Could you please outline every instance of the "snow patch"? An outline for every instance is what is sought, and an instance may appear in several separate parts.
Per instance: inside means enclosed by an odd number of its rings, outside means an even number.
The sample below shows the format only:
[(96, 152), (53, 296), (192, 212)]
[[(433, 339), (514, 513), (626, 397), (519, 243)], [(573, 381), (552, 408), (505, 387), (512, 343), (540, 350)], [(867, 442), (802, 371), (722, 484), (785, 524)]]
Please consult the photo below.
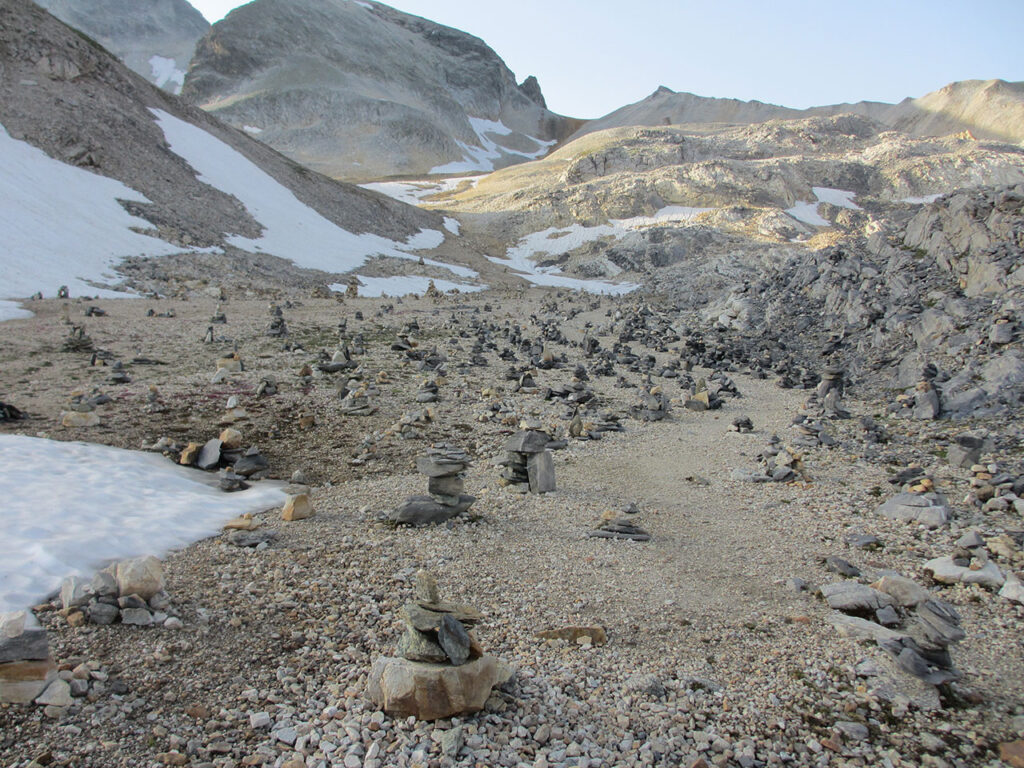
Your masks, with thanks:
[(901, 202), (912, 204), (929, 204), (934, 202), (941, 197), (943, 193), (938, 193), (929, 195), (914, 197), (909, 197), (903, 198)]
[(555, 140), (545, 141), (532, 137), (527, 137), (539, 147), (533, 152), (524, 152), (499, 146), (490, 136), (510, 136), (514, 131), (500, 122), (469, 116), (469, 122), (477, 137), (477, 147), (460, 142), (456, 142), (464, 153), (464, 159), (430, 169), (430, 174), (456, 173), (494, 170), (494, 161), (509, 155), (530, 159), (536, 159), (545, 155), (550, 147), (556, 144)]
[(152, 109), (172, 150), (184, 159), (197, 171), (199, 180), (236, 197), (264, 228), (263, 236), (255, 239), (232, 234), (225, 239), (232, 245), (245, 251), (265, 253), (289, 260), (300, 267), (338, 273), (358, 268), (371, 256), (388, 256), (406, 259), (416, 259), (409, 251), (435, 248), (444, 241), (444, 234), (437, 230), (424, 229), (401, 243), (372, 233), (354, 234), (336, 225), (296, 198), (292, 192), (237, 151), (209, 133), (162, 110)]
[(143, 195), (118, 181), (57, 161), (26, 142), (12, 139), (0, 124), (0, 229), (3, 233), (3, 246), (0, 250), (0, 296), (13, 298), (28, 296), (40, 290), (52, 296), (61, 285), (67, 285), (73, 295), (125, 296), (122, 292), (94, 288), (88, 281), (117, 282), (104, 277), (124, 258), (130, 256), (160, 256), (186, 252), (190, 250), (132, 231), (131, 227), (149, 229), (153, 226), (143, 219), (130, 215), (118, 201), (149, 202)]
[[(359, 297), (379, 298), (385, 294), (389, 296), (403, 296), (411, 294), (422, 294), (426, 292), (432, 279), (437, 290), (443, 292), (456, 289), (464, 293), (478, 292), (487, 289), (488, 285), (462, 284), (440, 279), (411, 275), (407, 276), (371, 277), (356, 275), (360, 283), (359, 290)], [(336, 284), (331, 286), (331, 290), (343, 292), (348, 288), (346, 284)]]
[(461, 226), (460, 222), (456, 219), (451, 217), (445, 217), (443, 222), (444, 226), (448, 231), (457, 236), (460, 234)]
[(247, 125), (243, 125), (243, 131), (249, 134), (254, 135), (258, 135), (262, 133), (263, 129), (255, 126)]
[(581, 290), (590, 293), (621, 295), (637, 290), (640, 285), (632, 283), (614, 283), (576, 278), (563, 275), (557, 266), (541, 267), (532, 260), (535, 256), (563, 254), (576, 249), (587, 243), (608, 237), (620, 238), (627, 230), (615, 225), (602, 225), (590, 227), (575, 224), (564, 228), (551, 228), (530, 234), (520, 239), (518, 243), (507, 251), (504, 258), (487, 257), (491, 262), (507, 267), (532, 284)]
[(681, 206), (666, 206), (651, 216), (641, 216), (622, 219), (613, 219), (612, 223), (617, 226), (626, 229), (632, 230), (669, 223), (682, 223), (691, 221), (701, 214), (715, 210), (714, 208), (701, 208)]
[(798, 201), (793, 207), (784, 211), (795, 219), (813, 226), (826, 227), (831, 226), (830, 222), (823, 218), (817, 211), (819, 204), (824, 202), (840, 207), (852, 210), (863, 210), (851, 200), (856, 194), (855, 192), (821, 187), (812, 187), (812, 191), (815, 195), (817, 201), (811, 202)]
[(411, 205), (418, 205), (427, 197), (444, 192), (452, 191), (464, 182), (469, 181), (475, 186), (481, 177), (477, 176), (462, 176), (436, 180), (420, 180), (400, 182), (375, 182), (359, 185), (363, 188), (380, 193)]
[(148, 554), (160, 556), (171, 550), (219, 533), (224, 522), (246, 512), (255, 512), (284, 503), (284, 492), (262, 482), (245, 491), (228, 494), (200, 479), (213, 480), (216, 476), (176, 466), (163, 456), (77, 442), (61, 442), (18, 435), (0, 435), (0, 492), (6, 500), (0, 522), (0, 612), (19, 610), (39, 602), (58, 589), (63, 578), (73, 575), (88, 576), (109, 561)]
[(154, 55), (149, 60), (152, 80), (159, 88), (166, 88), (175, 94), (180, 94), (183, 86), (186, 71), (179, 68), (175, 59)]
[(17, 302), (0, 300), (0, 323), (8, 320), (29, 318), (34, 316), (34, 313), (24, 308)]

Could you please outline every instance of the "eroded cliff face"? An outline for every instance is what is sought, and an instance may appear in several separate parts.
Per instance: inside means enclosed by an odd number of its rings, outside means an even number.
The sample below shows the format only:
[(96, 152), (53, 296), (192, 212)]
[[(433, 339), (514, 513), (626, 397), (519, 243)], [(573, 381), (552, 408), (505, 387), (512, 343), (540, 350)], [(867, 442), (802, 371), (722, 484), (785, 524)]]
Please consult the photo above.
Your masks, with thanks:
[(67, 24), (83, 32), (101, 44), (118, 57), (130, 68), (156, 85), (174, 93), (180, 93), (196, 44), (211, 28), (203, 15), (185, 0), (65, 0), (40, 0), (39, 4)]
[(486, 171), (545, 155), (554, 142), (568, 134), (577, 124), (547, 110), (537, 80), (528, 77), (520, 86), (509, 69), (484, 42), (468, 34), (370, 2), (346, 0), (257, 0), (230, 13), (199, 45), (182, 96), (307, 166), (337, 178), (368, 179), (388, 176)]

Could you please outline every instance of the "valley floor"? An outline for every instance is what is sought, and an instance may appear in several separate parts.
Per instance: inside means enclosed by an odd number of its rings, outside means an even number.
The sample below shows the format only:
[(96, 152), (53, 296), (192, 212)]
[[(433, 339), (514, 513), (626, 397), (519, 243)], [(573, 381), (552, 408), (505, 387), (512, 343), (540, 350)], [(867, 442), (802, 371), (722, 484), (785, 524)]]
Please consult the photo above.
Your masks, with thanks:
[[(829, 766), (998, 766), (1000, 745), (1024, 737), (1024, 608), (978, 586), (932, 585), (922, 571), (924, 561), (947, 554), (968, 526), (994, 531), (1019, 527), (1019, 515), (980, 514), (961, 504), (970, 475), (943, 463), (934, 449), (955, 429), (886, 420), (892, 439), (880, 456), (867, 451), (856, 419), (828, 422), (838, 446), (807, 450), (798, 482), (755, 484), (730, 479), (733, 469), (751, 469), (773, 433), (789, 442), (791, 422), (810, 392), (778, 388), (773, 380), (731, 373), (742, 395), (714, 411), (694, 412), (677, 405), (666, 420), (648, 424), (630, 416), (640, 390), (615, 387), (616, 377), (590, 377), (598, 412), (619, 414), (625, 429), (596, 440), (572, 439), (555, 456), (557, 492), (522, 496), (500, 485), (501, 445), (523, 419), (535, 419), (562, 436), (573, 409), (542, 391), (569, 384), (576, 364), (591, 365), (578, 345), (547, 342), (546, 350), (567, 357), (567, 366), (536, 371), (537, 393), (513, 393), (504, 371), (529, 365), (526, 353), (507, 363), (486, 349), (487, 366), (469, 366), (474, 320), (521, 325), (527, 338), (540, 338), (533, 317), (558, 317), (570, 343), (587, 331), (611, 348), (613, 313), (638, 301), (536, 292), (436, 298), (315, 300), (281, 304), (290, 334), (280, 339), (263, 335), (271, 319), (265, 298), (223, 302), (228, 323), (212, 326), (220, 341), (201, 343), (217, 301), (103, 300), (104, 317), (82, 317), (90, 302), (70, 302), (70, 317), (130, 372), (130, 384), (109, 384), (110, 367), (90, 365), (90, 353), (63, 351), (62, 301), (33, 302), (34, 317), (7, 321), (0, 347), (0, 398), (31, 415), (28, 420), (0, 424), (0, 431), (138, 449), (164, 436), (181, 445), (217, 436), (231, 395), (247, 413), (232, 425), (270, 461), (270, 477), (286, 480), (300, 469), (313, 487), (314, 518), (285, 524), (276, 508), (256, 515), (278, 537), (262, 550), (232, 546), (224, 534), (166, 556), (167, 590), (183, 627), (69, 626), (57, 600), (36, 609), (62, 670), (89, 663), (102, 684), (64, 710), (0, 705), (0, 764), (90, 766), (569, 766)], [(485, 651), (507, 660), (516, 672), (477, 715), (428, 723), (382, 716), (364, 696), (373, 659), (391, 653), (402, 629), (397, 610), (411, 595), (413, 574), (423, 567), (436, 574), (443, 597), (477, 606), (487, 616), (475, 632)], [(960, 612), (967, 638), (951, 650), (962, 679), (939, 690), (898, 671), (875, 643), (841, 637), (829, 622), (832, 612), (814, 590), (843, 578), (825, 568), (828, 556), (841, 556), (861, 570), (864, 584), (892, 569), (931, 587)], [(427, 486), (412, 462), (431, 442), (463, 446), (473, 458), (465, 489), (478, 498), (469, 517), (429, 528), (394, 528), (379, 517)], [(932, 532), (873, 514), (892, 489), (888, 477), (911, 461), (921, 461), (955, 505), (954, 526)], [(341, 320), (349, 337), (362, 332), (367, 352), (357, 357), (378, 410), (371, 416), (343, 416), (336, 391), (347, 373), (304, 375), (300, 368), (337, 349)], [(415, 394), (426, 374), (389, 345), (415, 319), (412, 338), (449, 356), (439, 402), (411, 440), (390, 427), (417, 409)], [(606, 513), (634, 504), (651, 542), (587, 538)], [(59, 418), (74, 393), (111, 395), (94, 428), (63, 429)], [(599, 646), (538, 639), (535, 632), (571, 625), (604, 626), (609, 642)], [(216, 359), (237, 350), (246, 369), (212, 384)], [(875, 534), (882, 546), (869, 550), (850, 547), (847, 536)], [(849, 400), (854, 416), (877, 413), (875, 404)], [(753, 433), (729, 430), (739, 415), (753, 420)], [(279, 392), (257, 398), (257, 385), (272, 377)], [(638, 386), (644, 377), (619, 365), (615, 374)], [(678, 354), (632, 345), (662, 362)], [(678, 382), (657, 378), (671, 398), (681, 395)], [(810, 591), (792, 589), (794, 577), (809, 582)], [(491, 331), (498, 351), (508, 343)]]

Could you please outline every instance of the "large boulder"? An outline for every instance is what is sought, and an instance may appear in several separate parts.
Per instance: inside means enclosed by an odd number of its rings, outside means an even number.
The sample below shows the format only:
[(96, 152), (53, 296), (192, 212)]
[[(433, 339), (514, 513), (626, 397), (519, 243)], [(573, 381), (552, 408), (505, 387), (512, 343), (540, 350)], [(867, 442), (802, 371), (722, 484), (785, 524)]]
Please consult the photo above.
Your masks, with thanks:
[(146, 601), (165, 588), (165, 581), (161, 562), (152, 555), (125, 560), (117, 564), (115, 572), (119, 595), (137, 595)]
[(422, 720), (433, 720), (477, 712), (482, 709), (494, 686), (507, 681), (511, 675), (511, 670), (505, 662), (493, 656), (486, 655), (458, 666), (415, 662), (403, 658), (383, 657), (377, 659), (372, 667), (367, 684), (367, 694), (373, 703), (392, 715), (402, 717), (412, 716)]

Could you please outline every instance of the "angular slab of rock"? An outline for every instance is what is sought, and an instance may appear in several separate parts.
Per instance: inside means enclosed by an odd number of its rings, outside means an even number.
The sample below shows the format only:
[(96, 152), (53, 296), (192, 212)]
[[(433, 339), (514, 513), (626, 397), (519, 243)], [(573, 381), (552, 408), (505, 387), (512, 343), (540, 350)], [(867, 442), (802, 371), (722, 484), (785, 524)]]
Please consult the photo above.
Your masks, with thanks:
[(73, 702), (69, 683), (61, 679), (57, 679), (52, 681), (40, 695), (35, 700), (36, 703), (44, 706), (50, 706), (65, 707), (70, 706)]
[(447, 659), (446, 652), (440, 645), (423, 632), (411, 627), (407, 627), (397, 644), (396, 651), (403, 659), (419, 662), (432, 663), (444, 663)]
[(892, 639), (901, 639), (906, 635), (887, 628), (875, 622), (855, 616), (851, 616), (834, 611), (827, 619), (836, 629), (841, 636), (857, 639), (869, 639), (879, 642)]
[(49, 650), (48, 641), (45, 629), (35, 627), (24, 629), (20, 634), (10, 637), (0, 634), (0, 663), (16, 661), (43, 660), (49, 658)]
[(216, 468), (220, 460), (222, 445), (221, 440), (215, 438), (208, 441), (200, 450), (196, 460), (196, 465), (199, 469), (208, 470)]
[(465, 494), (460, 497), (459, 504), (454, 506), (442, 505), (429, 496), (415, 496), (411, 497), (391, 514), (391, 519), (397, 523), (407, 525), (426, 525), (444, 522), (468, 510), (476, 498)]
[(943, 499), (936, 493), (920, 494), (900, 493), (879, 506), (875, 512), (891, 519), (919, 523), (933, 529), (941, 527), (948, 522), (950, 510)]
[(115, 574), (120, 595), (130, 595), (134, 594), (146, 600), (164, 589), (165, 581), (161, 561), (153, 556), (146, 556), (122, 561), (117, 564)]
[(469, 659), (472, 642), (468, 633), (461, 623), (450, 614), (443, 614), (438, 635), (438, 642), (453, 665), (458, 666), (465, 664)]
[(445, 477), (455, 475), (461, 472), (467, 468), (467, 463), (459, 461), (447, 461), (429, 456), (421, 456), (416, 459), (417, 470), (422, 474), (429, 478), (438, 477)]
[(534, 430), (521, 430), (510, 437), (506, 442), (504, 448), (506, 451), (530, 454), (539, 453), (545, 450), (550, 438), (546, 433)]
[(1007, 574), (1005, 582), (1003, 586), (998, 593), (999, 596), (1022, 605), (1024, 605), (1024, 585), (1016, 575), (1011, 572)]
[(845, 581), (822, 586), (819, 591), (831, 608), (847, 613), (872, 613), (885, 606), (890, 605), (894, 602), (889, 595), (857, 582)]
[(282, 510), (282, 519), (286, 521), (296, 521), (306, 519), (311, 517), (315, 514), (307, 494), (302, 493), (294, 495), (288, 495), (284, 506)]
[(44, 692), (57, 675), (56, 667), (51, 659), (33, 661), (19, 661), (0, 664), (0, 703), (29, 704)]
[(527, 467), (530, 490), (533, 493), (544, 493), (556, 491), (555, 472), (552, 451), (544, 450), (530, 455), (527, 463)]
[(990, 561), (977, 570), (955, 564), (951, 556), (932, 559), (923, 565), (923, 569), (931, 574), (933, 579), (939, 582), (949, 584), (959, 583), (972, 584), (978, 584), (994, 589), (1000, 589), (1004, 584), (1006, 579), (996, 564)]
[(895, 573), (888, 573), (870, 586), (889, 595), (900, 605), (904, 607), (913, 607), (932, 598), (931, 593), (912, 579)]
[(511, 671), (506, 663), (494, 656), (483, 656), (460, 666), (418, 663), (399, 658), (381, 657), (374, 662), (367, 683), (367, 694), (375, 705), (392, 715), (402, 717), (412, 716), (422, 720), (434, 720), (481, 711), (493, 688), (509, 679)]
[(450, 614), (459, 621), (464, 624), (471, 625), (483, 619), (483, 614), (471, 605), (458, 603), (444, 602), (445, 601), (433, 603), (417, 600), (417, 605), (435, 613)]
[(275, 539), (277, 535), (275, 531), (271, 530), (256, 530), (252, 531), (242, 530), (238, 530), (232, 532), (228, 537), (229, 542), (235, 546), (242, 547), (256, 547), (265, 542), (269, 543)]

